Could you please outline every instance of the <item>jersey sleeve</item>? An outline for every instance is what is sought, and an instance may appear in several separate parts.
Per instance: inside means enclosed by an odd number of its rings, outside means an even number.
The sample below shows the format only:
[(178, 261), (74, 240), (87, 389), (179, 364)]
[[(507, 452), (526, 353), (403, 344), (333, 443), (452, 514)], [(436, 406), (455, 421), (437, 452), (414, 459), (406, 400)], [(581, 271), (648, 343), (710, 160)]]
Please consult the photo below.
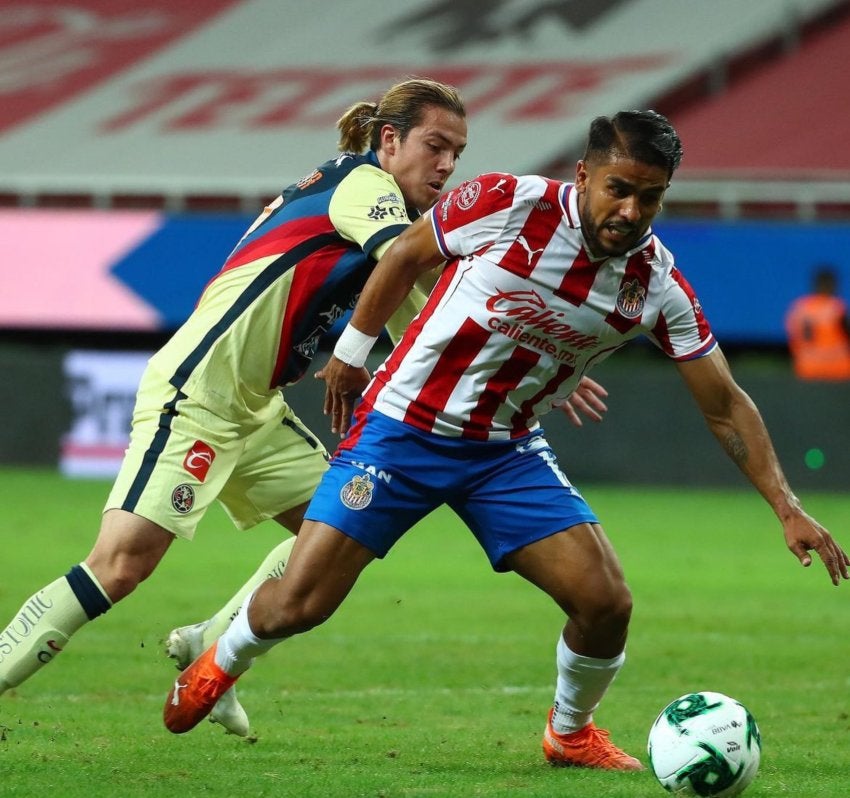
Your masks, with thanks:
[(342, 237), (359, 245), (366, 255), (374, 256), (377, 248), (397, 237), (410, 223), (401, 192), (391, 174), (369, 164), (365, 164), (356, 168), (340, 182), (330, 201), (328, 211), (331, 222)]
[(666, 274), (664, 299), (658, 319), (649, 336), (668, 356), (678, 361), (685, 361), (698, 358), (708, 354), (716, 347), (717, 343), (694, 290), (678, 269), (673, 265)]
[(487, 173), (465, 182), (445, 195), (429, 213), (439, 248), (444, 256), (449, 259), (481, 252), (496, 241), (504, 227), (516, 199), (517, 177), (504, 173)]

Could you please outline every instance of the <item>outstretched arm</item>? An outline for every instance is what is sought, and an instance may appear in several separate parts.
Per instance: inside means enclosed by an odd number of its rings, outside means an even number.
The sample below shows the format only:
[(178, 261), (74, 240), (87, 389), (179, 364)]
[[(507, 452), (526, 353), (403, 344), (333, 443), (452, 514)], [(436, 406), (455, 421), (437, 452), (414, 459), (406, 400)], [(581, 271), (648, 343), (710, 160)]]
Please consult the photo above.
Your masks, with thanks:
[(724, 355), (717, 347), (712, 353), (704, 357), (678, 364), (680, 372), (703, 414), (709, 427), (726, 452), (770, 505), (783, 527), (787, 546), (806, 568), (813, 562), (809, 551), (816, 551), (830, 574), (833, 584), (838, 585), (841, 578), (849, 579), (850, 560), (828, 531), (804, 511), (798, 498), (793, 494), (780, 465), (767, 429), (755, 404), (733, 379)]

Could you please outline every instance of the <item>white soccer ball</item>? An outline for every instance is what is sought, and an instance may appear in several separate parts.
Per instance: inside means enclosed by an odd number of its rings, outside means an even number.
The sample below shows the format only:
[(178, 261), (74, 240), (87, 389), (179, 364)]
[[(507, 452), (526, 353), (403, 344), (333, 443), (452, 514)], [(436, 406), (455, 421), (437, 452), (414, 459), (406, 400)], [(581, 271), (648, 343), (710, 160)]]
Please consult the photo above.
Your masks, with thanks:
[(702, 691), (681, 696), (662, 710), (650, 729), (647, 749), (652, 770), (663, 787), (671, 793), (684, 796), (709, 796), (713, 798), (726, 798), (739, 795), (755, 778), (760, 764), (761, 738), (757, 723), (749, 711), (739, 702), (721, 693)]

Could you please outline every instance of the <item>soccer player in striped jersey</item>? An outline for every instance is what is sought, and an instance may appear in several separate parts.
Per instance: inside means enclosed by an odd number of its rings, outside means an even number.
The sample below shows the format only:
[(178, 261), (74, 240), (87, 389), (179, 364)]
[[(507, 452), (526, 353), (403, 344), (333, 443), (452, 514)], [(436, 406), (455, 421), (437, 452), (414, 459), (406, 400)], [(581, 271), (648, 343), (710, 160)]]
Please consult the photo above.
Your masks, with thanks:
[(593, 714), (624, 661), (632, 598), (617, 557), (595, 514), (559, 467), (538, 418), (565, 398), (589, 368), (638, 335), (647, 336), (675, 363), (716, 438), (777, 514), (789, 550), (807, 567), (816, 550), (835, 585), (848, 578), (848, 557), (825, 528), (805, 512), (788, 485), (756, 406), (735, 381), (693, 291), (650, 226), (681, 157), (680, 139), (665, 117), (650, 111), (627, 111), (593, 120), (574, 183), (501, 173), (484, 175), (455, 189), (401, 235), (373, 272), (323, 374), (327, 382), (326, 406), (340, 431), (347, 430), (352, 398), (362, 387), (359, 366), (391, 311), (402, 301), (417, 275), (448, 261), (424, 308), (368, 386), (353, 421), (307, 511), (284, 580), (266, 582), (255, 591), (224, 635), (180, 675), (164, 706), (165, 726), (177, 734), (190, 730), (258, 655), (287, 637), (312, 629), (332, 615), (368, 563), (383, 556), (406, 530), (440, 504), (449, 504), (471, 529), (497, 571), (514, 571), (550, 595), (567, 618), (556, 645), (557, 682), (543, 738), (544, 757), (551, 763), (619, 770), (641, 770), (641, 762), (620, 749), (593, 722)]

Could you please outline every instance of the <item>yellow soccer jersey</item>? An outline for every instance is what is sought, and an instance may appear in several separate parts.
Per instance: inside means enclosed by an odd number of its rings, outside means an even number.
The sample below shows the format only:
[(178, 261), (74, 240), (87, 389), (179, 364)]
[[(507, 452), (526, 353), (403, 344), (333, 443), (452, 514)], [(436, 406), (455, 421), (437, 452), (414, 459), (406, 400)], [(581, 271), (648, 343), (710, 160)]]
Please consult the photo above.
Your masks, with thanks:
[[(174, 387), (222, 418), (260, 424), (275, 408), (279, 388), (298, 381), (308, 369), (322, 335), (354, 305), (375, 262), (375, 254), (411, 223), (400, 189), (391, 175), (380, 168), (374, 151), (364, 155), (342, 154), (289, 187), (259, 216), (237, 245), (218, 274), (209, 282), (193, 314), (149, 363)], [(421, 304), (422, 294), (404, 309), (409, 320)]]

